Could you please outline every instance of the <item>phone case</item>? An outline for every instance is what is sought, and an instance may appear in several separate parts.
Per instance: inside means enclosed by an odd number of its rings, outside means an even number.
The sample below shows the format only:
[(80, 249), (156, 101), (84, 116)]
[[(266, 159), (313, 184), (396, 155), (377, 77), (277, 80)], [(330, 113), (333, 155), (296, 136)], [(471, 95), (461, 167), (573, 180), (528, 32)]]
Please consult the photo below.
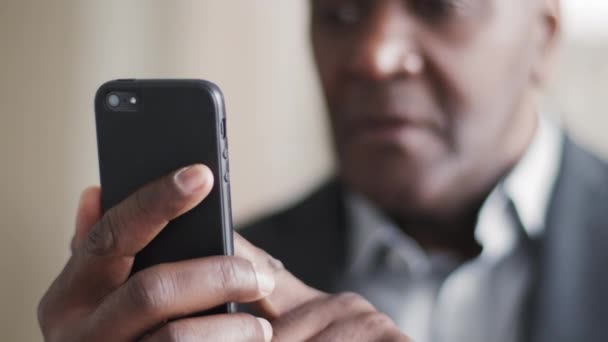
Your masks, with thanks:
[[(223, 97), (219, 88), (210, 82), (199, 80), (115, 80), (102, 85), (97, 93), (95, 101), (99, 162), (102, 193), (102, 204), (104, 212), (117, 204), (143, 185), (188, 165), (202, 163), (210, 168), (214, 177), (214, 185), (208, 197), (195, 208), (173, 221), (143, 250), (135, 258), (133, 273), (153, 265), (215, 255), (233, 255), (233, 243), (229, 180), (228, 147), (226, 136), (226, 124)], [(137, 110), (121, 112), (113, 111), (107, 103), (106, 98), (110, 92), (134, 92), (137, 97)], [(232, 303), (201, 314), (233, 312), (235, 308)]]

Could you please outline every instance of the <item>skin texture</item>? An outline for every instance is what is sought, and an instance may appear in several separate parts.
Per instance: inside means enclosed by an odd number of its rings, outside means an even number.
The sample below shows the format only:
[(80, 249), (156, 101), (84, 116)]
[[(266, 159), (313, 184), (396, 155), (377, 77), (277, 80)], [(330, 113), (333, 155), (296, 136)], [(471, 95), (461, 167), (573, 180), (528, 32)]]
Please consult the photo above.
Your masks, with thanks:
[(558, 37), (559, 19), (559, 2), (550, 0), (312, 0), (311, 36), (315, 59), (326, 98), (341, 179), (353, 190), (364, 194), (426, 248), (445, 248), (466, 256), (476, 254), (473, 232), (477, 214), (483, 201), (496, 184), (520, 159), (533, 136), (537, 123), (535, 95), (544, 78)]
[[(205, 199), (213, 184), (212, 174), (206, 166), (196, 165), (178, 171), (145, 186), (102, 216), (101, 209), (101, 190), (96, 186), (83, 191), (77, 215), (75, 234), (71, 242), (72, 255), (65, 267), (41, 300), (38, 310), (38, 318), (45, 341), (56, 342), (75, 341), (255, 341), (342, 340), (350, 336), (352, 341), (409, 341), (389, 319), (360, 296), (353, 294), (330, 295), (307, 286), (288, 272), (280, 262), (239, 236), (235, 237), (236, 256), (217, 256), (154, 266), (141, 271), (129, 278), (135, 254), (145, 247), (172, 219), (183, 214)], [(242, 313), (189, 318), (184, 316), (212, 308), (225, 302), (253, 303), (264, 319)]]

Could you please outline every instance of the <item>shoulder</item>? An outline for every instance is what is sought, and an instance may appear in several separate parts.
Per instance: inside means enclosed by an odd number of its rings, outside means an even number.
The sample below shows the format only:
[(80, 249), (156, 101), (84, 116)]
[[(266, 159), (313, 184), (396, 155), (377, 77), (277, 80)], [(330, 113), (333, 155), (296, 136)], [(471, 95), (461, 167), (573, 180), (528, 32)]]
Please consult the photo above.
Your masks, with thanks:
[[(605, 207), (608, 202), (608, 163), (595, 154), (575, 143), (570, 138), (566, 138), (564, 142), (563, 155), (558, 178), (554, 187), (551, 203), (548, 209), (547, 218), (548, 231), (550, 239), (562, 239), (569, 248), (584, 248), (591, 250), (595, 246), (604, 249), (608, 232), (608, 212)], [(578, 245), (573, 241), (579, 241)]]
[(565, 138), (563, 150), (563, 157), (560, 169), (560, 174), (559, 179), (563, 182), (569, 183), (573, 186), (581, 187), (591, 193), (597, 195), (603, 194), (604, 196), (608, 196), (608, 162), (589, 150), (575, 142), (569, 137)]
[[(550, 336), (587, 336), (584, 340), (598, 340), (597, 336), (602, 336), (603, 322), (596, 317), (605, 317), (608, 312), (605, 305), (599, 304), (608, 302), (608, 293), (605, 286), (608, 282), (608, 276), (603, 270), (608, 259), (608, 211), (605, 206), (608, 201), (608, 164), (595, 154), (566, 138), (564, 143), (563, 154), (559, 175), (552, 197), (552, 202), (548, 213), (546, 234), (539, 244), (539, 265), (534, 299), (536, 327), (534, 329)], [(566, 325), (562, 324), (563, 318), (560, 312), (577, 312), (578, 319)]]
[(246, 238), (252, 242), (261, 245), (267, 245), (269, 240), (274, 240), (300, 233), (299, 230), (303, 229), (307, 230), (306, 226), (313, 223), (318, 224), (323, 221), (334, 220), (341, 215), (341, 187), (336, 179), (332, 179), (325, 182), (296, 202), (275, 212), (252, 221), (238, 228), (239, 232)]

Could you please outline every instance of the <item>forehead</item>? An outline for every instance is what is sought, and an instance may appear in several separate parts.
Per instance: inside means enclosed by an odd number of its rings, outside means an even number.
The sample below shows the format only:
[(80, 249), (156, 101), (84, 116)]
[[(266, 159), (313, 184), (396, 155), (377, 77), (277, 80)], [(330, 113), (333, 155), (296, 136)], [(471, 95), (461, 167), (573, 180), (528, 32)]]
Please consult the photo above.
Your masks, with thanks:
[[(522, 22), (533, 18), (543, 0), (310, 0), (313, 17), (315, 13), (321, 16), (326, 14), (339, 13), (353, 15), (372, 15), (376, 10), (388, 13), (398, 11), (420, 19), (431, 26), (448, 22), (473, 23), (494, 22), (500, 26), (510, 26), (514, 28)], [(401, 17), (405, 19), (406, 15)], [(559, 0), (555, 0), (559, 4)]]
[(404, 5), (413, 5), (438, 6), (446, 6), (465, 7), (474, 5), (477, 6), (491, 6), (497, 4), (526, 8), (530, 5), (538, 2), (540, 0), (310, 0), (310, 3), (314, 6), (336, 4), (334, 5), (345, 4), (352, 4), (363, 5), (366, 7), (372, 7), (375, 5), (379, 5), (383, 3), (394, 2), (401, 3)]

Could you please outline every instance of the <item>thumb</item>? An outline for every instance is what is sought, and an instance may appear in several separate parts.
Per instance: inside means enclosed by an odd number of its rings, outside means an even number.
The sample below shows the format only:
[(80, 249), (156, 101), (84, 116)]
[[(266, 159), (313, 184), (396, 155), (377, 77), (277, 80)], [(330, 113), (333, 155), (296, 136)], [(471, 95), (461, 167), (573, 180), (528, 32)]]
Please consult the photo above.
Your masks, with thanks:
[(72, 252), (79, 247), (84, 239), (88, 234), (90, 230), (97, 221), (99, 221), (102, 215), (101, 202), (101, 189), (97, 186), (92, 186), (82, 191), (80, 198), (76, 218), (76, 227), (74, 235), (71, 242), (71, 248)]
[(273, 274), (275, 281), (275, 286), (273, 292), (268, 296), (254, 304), (255, 308), (259, 310), (262, 315), (272, 320), (297, 307), (316, 298), (326, 295), (324, 293), (305, 284), (285, 269), (282, 263), (261, 249), (254, 246), (238, 234), (235, 234), (235, 254), (249, 260), (258, 268), (268, 274)]

